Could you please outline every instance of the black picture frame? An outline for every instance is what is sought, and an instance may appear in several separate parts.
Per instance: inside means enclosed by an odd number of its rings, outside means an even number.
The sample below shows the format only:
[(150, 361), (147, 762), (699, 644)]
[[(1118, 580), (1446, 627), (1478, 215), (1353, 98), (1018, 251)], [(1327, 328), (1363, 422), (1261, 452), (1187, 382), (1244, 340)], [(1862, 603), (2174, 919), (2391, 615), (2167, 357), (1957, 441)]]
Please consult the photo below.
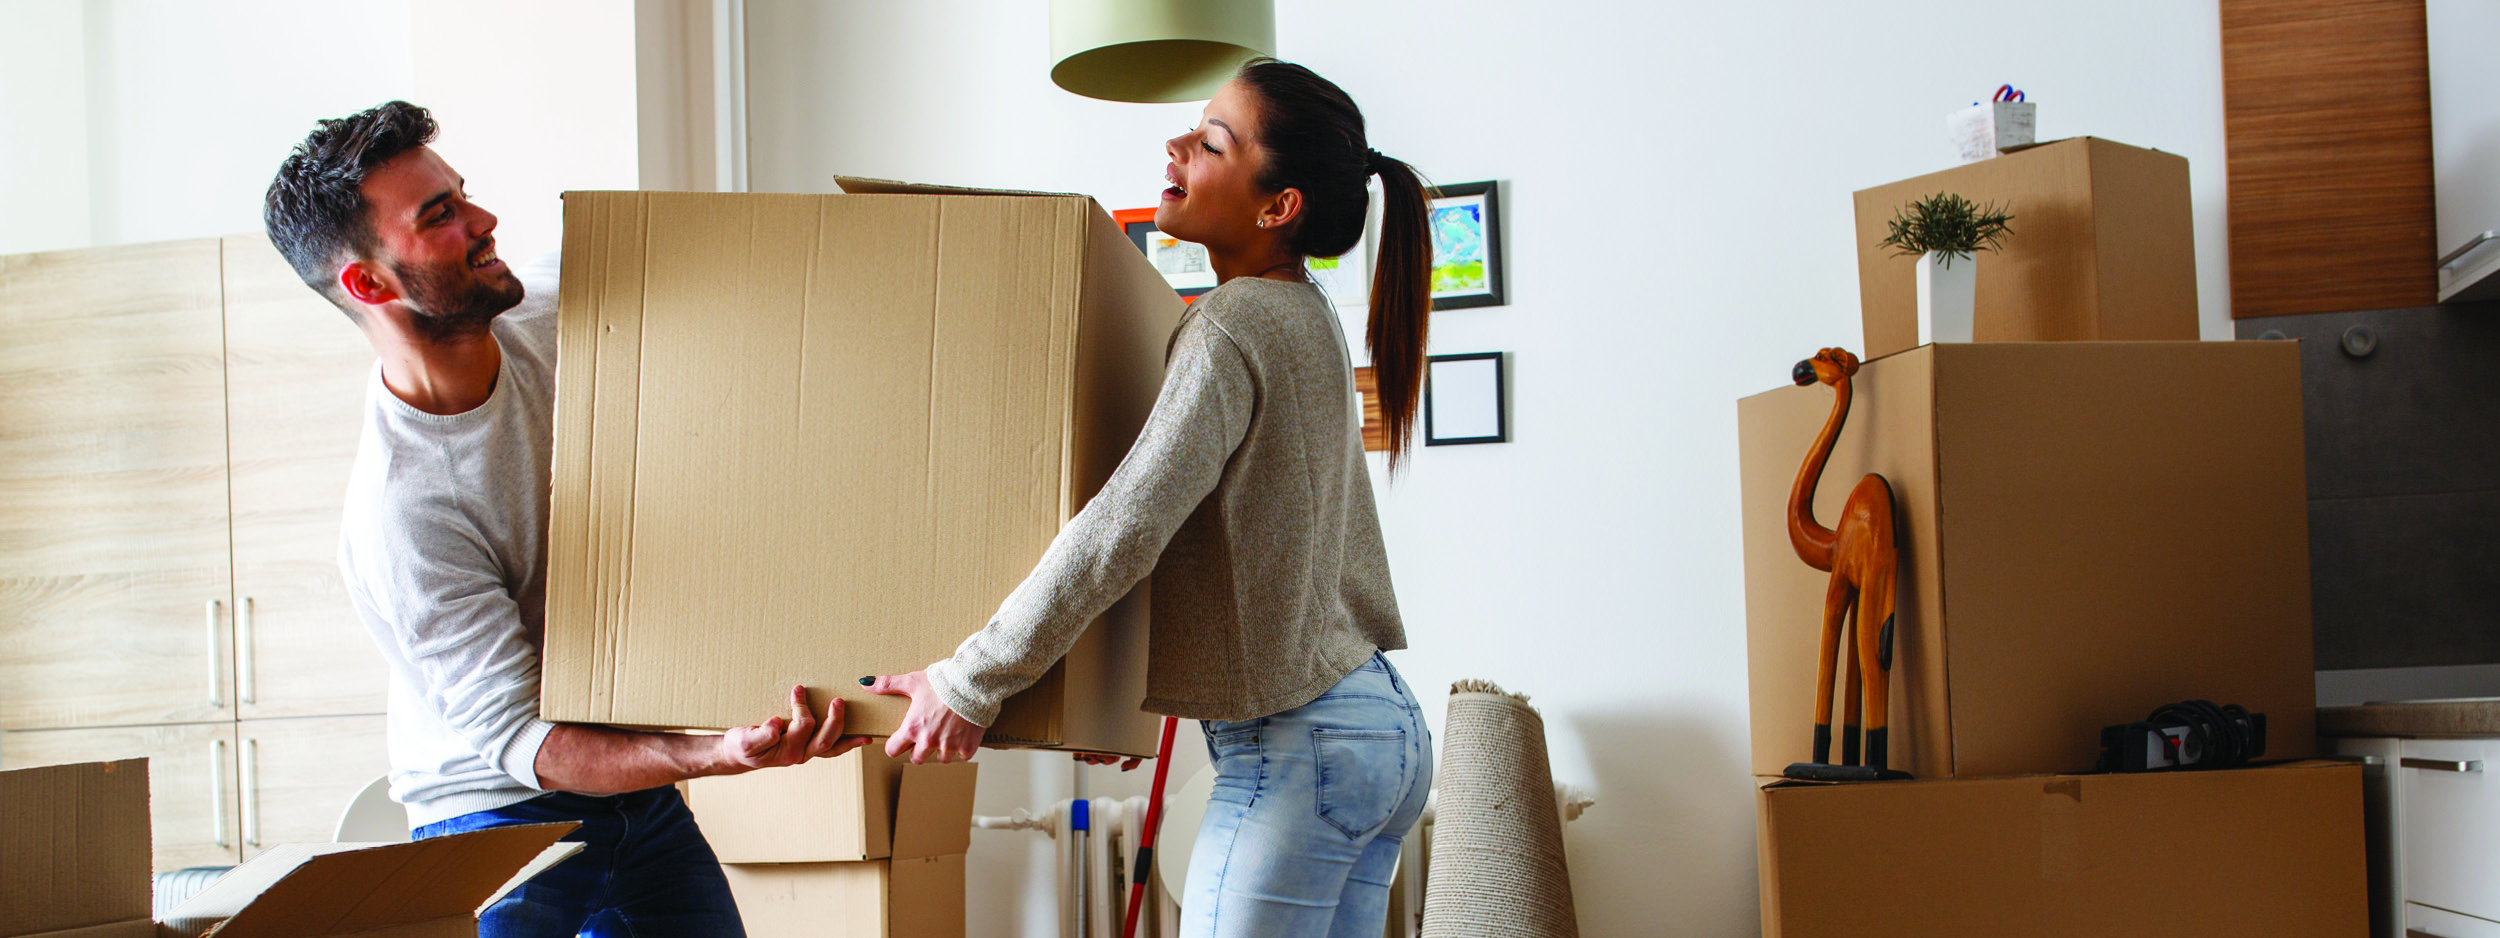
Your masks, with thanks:
[[(1461, 309), (1506, 305), (1506, 285), (1501, 238), (1498, 180), (1436, 186), (1428, 191), (1428, 236), (1440, 223), (1439, 217), (1430, 213), (1435, 209), (1447, 207), (1432, 204), (1442, 200), (1481, 198), (1482, 235), (1485, 257), (1485, 290), (1445, 296), (1436, 291), (1431, 301), (1433, 310)], [(1437, 237), (1432, 264), (1436, 277), (1441, 266)]]
[[(1141, 252), (1152, 258), (1152, 252), (1148, 250), (1147, 237), (1158, 230), (1151, 218), (1151, 210), (1147, 210), (1150, 219), (1142, 221), (1122, 221), (1123, 232)], [(1185, 298), (1193, 298), (1211, 291), (1212, 287), (1176, 288), (1175, 292)]]
[[(1486, 352), (1430, 356), (1427, 360), (1422, 406), (1424, 421), (1424, 442), (1426, 446), (1465, 445), (1509, 442), (1507, 418), (1508, 403), (1506, 369), (1506, 352)], [(1440, 427), (1447, 422), (1440, 417), (1432, 379), (1440, 365), (1453, 363), (1490, 360), (1493, 366), (1493, 433), (1489, 435), (1457, 436), (1442, 436)], [(1481, 419), (1467, 422), (1467, 427), (1472, 428), (1481, 424)]]

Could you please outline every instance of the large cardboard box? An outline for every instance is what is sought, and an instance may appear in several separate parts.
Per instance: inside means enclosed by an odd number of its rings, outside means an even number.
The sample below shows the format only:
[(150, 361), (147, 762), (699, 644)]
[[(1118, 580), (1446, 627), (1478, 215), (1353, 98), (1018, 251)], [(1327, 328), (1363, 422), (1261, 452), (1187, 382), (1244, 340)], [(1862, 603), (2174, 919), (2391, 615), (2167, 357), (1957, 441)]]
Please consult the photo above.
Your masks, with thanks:
[(727, 865), (723, 867), (750, 938), (960, 938), (965, 932), (965, 855), (830, 863)]
[(172, 910), (162, 922), (151, 922), (150, 834), (146, 759), (74, 764), (0, 772), (0, 935), (51, 938), (296, 938), (475, 938), (478, 911), (529, 878), (580, 851), (582, 844), (557, 842), (577, 825), (567, 823), (507, 827), (398, 844), (331, 843), (278, 845), (239, 866)]
[[(551, 719), (649, 727), (724, 729), (779, 712), (793, 683), (847, 700), (850, 733), (890, 734), (906, 701), (867, 693), (857, 678), (925, 668), (979, 629), (1124, 456), (1153, 405), (1182, 302), (1099, 207), (1083, 196), (919, 192), (892, 185), (879, 194), (823, 195), (608, 192), (567, 193), (542, 711)], [(1143, 712), (1146, 631), (1142, 587), (1101, 619), (1045, 678), (1008, 702), (987, 743), (1150, 755), (1157, 724)]]
[(978, 768), (974, 763), (911, 765), (870, 746), (839, 757), (739, 775), (696, 779), (687, 784), (687, 801), (708, 842), (722, 863), (795, 863), (934, 856), (967, 852)]
[[(1866, 362), (1854, 380), (1854, 405), (1815, 495), (1815, 517), (1833, 525), (1850, 489), (1867, 473), (1882, 474), (1893, 487), (1901, 566), (1889, 712), (1891, 765), (1927, 777), (2090, 771), (2102, 727), (2143, 718), (2160, 705), (2194, 698), (2241, 704), (2268, 717), (2267, 756), (2285, 759), (2313, 754), (2315, 706), (2299, 353), (2290, 343), (2059, 343), (1937, 344)], [(1820, 384), (1767, 391), (1739, 401), (1753, 774), (1772, 775), (1810, 756), (1822, 609), (1829, 577), (1798, 560), (1784, 528), (1791, 485), (1833, 407), (1833, 390)]]
[(2302, 763), (2228, 771), (1944, 780), (1826, 785), (1772, 782), (1757, 792), (1762, 932), (1766, 938), (1949, 938), (1956, 936), (2178, 936), (2263, 935), (2278, 938), (2362, 938), (2368, 931), (2360, 765)]
[(1942, 191), (2005, 206), (2015, 215), (2002, 249), (1979, 255), (1973, 339), (1980, 341), (2111, 340), (2192, 340), (2199, 337), (2188, 162), (2177, 155), (2086, 137), (2053, 142), (1855, 193), (1855, 225), (1866, 352), (1872, 358), (1918, 345), (1916, 321), (1916, 260), (1877, 246), (1901, 205)]
[(0, 772), (0, 936), (57, 935), (139, 936), (152, 935), (150, 878), (151, 842), (147, 761), (142, 759), (105, 763), (72, 764)]

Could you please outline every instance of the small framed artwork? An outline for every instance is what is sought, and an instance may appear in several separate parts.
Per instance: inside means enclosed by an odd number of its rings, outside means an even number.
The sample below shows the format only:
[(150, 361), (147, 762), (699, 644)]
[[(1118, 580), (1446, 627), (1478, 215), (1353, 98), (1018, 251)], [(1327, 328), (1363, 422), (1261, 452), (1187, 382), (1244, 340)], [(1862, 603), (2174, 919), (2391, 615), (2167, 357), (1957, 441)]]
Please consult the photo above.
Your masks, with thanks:
[(1181, 297), (1192, 300), (1217, 286), (1217, 278), (1204, 246), (1171, 237), (1156, 230), (1153, 219), (1155, 208), (1117, 210), (1112, 213), (1115, 221)]
[(1507, 442), (1505, 353), (1490, 352), (1433, 356), (1428, 358), (1423, 404), (1426, 446), (1435, 446)]
[(1370, 238), (1368, 231), (1346, 254), (1333, 258), (1311, 257), (1305, 262), (1312, 280), (1335, 307), (1361, 307), (1368, 304), (1370, 281)]
[(1504, 283), (1499, 235), (1498, 185), (1494, 180), (1436, 187), (1429, 193), (1428, 226), (1434, 249), (1430, 273), (1432, 308), (1436, 310), (1504, 305)]

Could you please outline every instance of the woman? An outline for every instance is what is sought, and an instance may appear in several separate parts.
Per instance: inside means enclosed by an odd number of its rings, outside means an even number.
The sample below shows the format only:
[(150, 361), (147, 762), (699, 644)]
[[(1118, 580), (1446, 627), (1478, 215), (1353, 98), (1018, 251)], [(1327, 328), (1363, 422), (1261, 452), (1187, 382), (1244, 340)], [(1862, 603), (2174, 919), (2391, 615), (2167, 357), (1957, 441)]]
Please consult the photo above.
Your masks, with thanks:
[(1066, 652), (1083, 628), (1151, 571), (1156, 574), (1146, 710), (1202, 720), (1219, 780), (1195, 846), (1183, 902), (1186, 935), (1379, 935), (1398, 843), (1421, 814), (1432, 773), (1431, 743), (1413, 694), (1380, 652), (1405, 648), (1363, 453), (1349, 356), (1334, 310), (1304, 270), (1307, 257), (1343, 255), (1361, 238), (1370, 175), (1385, 183), (1383, 242), (1368, 330), (1394, 466), (1403, 457), (1415, 410), (1426, 328), (1428, 248), (1423, 187), (1411, 167), (1367, 149), (1361, 113), (1340, 88), (1302, 67), (1266, 59), (1251, 62), (1206, 105), (1201, 124), (1166, 142), (1169, 181), (1154, 219), (1159, 231), (1205, 246), (1221, 285), (1199, 298), (1176, 329), (1157, 406), (1124, 462), (985, 627), (924, 672), (877, 679), (874, 690), (911, 696), (910, 709), (886, 751), (919, 762), (970, 759), (1004, 698), (1032, 683)]

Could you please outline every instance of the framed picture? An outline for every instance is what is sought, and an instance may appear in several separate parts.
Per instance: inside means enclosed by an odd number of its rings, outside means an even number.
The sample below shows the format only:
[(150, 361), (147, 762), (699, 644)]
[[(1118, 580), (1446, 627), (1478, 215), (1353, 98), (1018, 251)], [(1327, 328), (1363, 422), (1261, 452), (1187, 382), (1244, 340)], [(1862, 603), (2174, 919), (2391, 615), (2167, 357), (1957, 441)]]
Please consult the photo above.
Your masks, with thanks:
[(1156, 230), (1153, 221), (1155, 208), (1115, 210), (1112, 217), (1172, 287), (1183, 297), (1191, 300), (1217, 286), (1217, 279), (1204, 246), (1175, 239)]
[(1371, 275), (1370, 265), (1371, 253), (1370, 235), (1367, 228), (1364, 234), (1351, 249), (1341, 256), (1333, 258), (1310, 257), (1307, 261), (1307, 268), (1312, 279), (1335, 307), (1362, 307), (1368, 304)]
[(1507, 442), (1505, 353), (1490, 352), (1433, 356), (1428, 358), (1423, 404), (1426, 446), (1435, 446)]
[(1504, 283), (1499, 235), (1498, 186), (1494, 180), (1437, 187), (1429, 191), (1428, 226), (1433, 246), (1431, 274), (1432, 308), (1438, 310), (1504, 305)]

